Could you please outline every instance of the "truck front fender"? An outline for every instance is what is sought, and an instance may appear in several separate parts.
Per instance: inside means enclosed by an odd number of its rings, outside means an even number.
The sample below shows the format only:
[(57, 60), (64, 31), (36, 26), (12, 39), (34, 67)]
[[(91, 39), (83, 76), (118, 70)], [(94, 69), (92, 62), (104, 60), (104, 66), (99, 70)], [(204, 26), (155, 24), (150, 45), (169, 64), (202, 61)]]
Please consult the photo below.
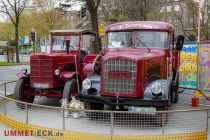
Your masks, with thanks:
[(27, 73), (25, 74), (20, 71), (20, 72), (17, 73), (18, 80), (19, 79), (23, 77), (30, 77), (30, 73)]
[(88, 76), (92, 76), (94, 73), (95, 67), (97, 62), (101, 57), (101, 56), (99, 53), (98, 55), (94, 55), (86, 56), (84, 61), (83, 64), (82, 75), (83, 73), (84, 78)]
[(157, 97), (163, 99), (169, 99), (170, 88), (171, 82), (170, 80), (164, 79), (160, 79), (153, 81), (147, 85), (147, 87), (145, 89), (144, 94), (144, 98), (147, 99), (152, 99), (156, 97), (152, 95), (152, 92), (150, 88), (151, 84), (157, 82), (161, 84), (162, 88), (162, 92), (161, 96)]
[(76, 75), (80, 73), (74, 72), (62, 71), (60, 74), (59, 78), (72, 78), (76, 76)]

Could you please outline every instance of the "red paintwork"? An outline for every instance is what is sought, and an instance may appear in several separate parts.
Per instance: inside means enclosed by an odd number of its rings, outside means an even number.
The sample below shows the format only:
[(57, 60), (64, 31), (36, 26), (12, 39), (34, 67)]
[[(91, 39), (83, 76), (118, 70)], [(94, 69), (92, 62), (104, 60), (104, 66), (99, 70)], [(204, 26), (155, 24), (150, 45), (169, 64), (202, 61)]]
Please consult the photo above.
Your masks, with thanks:
[(18, 79), (19, 79), (23, 77), (29, 77), (31, 75), (29, 73), (23, 74), (20, 70), (17, 74)]
[(163, 22), (146, 21), (130, 21), (128, 22), (122, 22), (113, 24), (107, 27), (106, 32), (114, 31), (118, 31), (133, 30), (163, 30), (171, 32), (173, 30), (173, 26), (171, 24)]
[(69, 72), (63, 71), (65, 72), (61, 72), (59, 76), (61, 78), (73, 78), (76, 74), (80, 74), (76, 72)]
[[(44, 96), (51, 97), (62, 97), (62, 93), (65, 82), (69, 79), (74, 78), (78, 75), (78, 77), (82, 79), (86, 78), (86, 71), (83, 72), (82, 69), (87, 63), (86, 61), (82, 62), (80, 62), (80, 48), (81, 36), (84, 34), (89, 34), (93, 35), (97, 33), (91, 30), (84, 30), (81, 29), (77, 30), (63, 30), (51, 31), (50, 33), (51, 43), (50, 41), (51, 49), (51, 53), (49, 54), (42, 53), (32, 54), (30, 57), (30, 73), (32, 73), (27, 75), (30, 76), (30, 85), (31, 89), (27, 96), (34, 95)], [(68, 54), (67, 51), (52, 51), (52, 36), (54, 35), (58, 36), (59, 35), (75, 35), (79, 36), (79, 40), (77, 46), (79, 47), (75, 50), (70, 50)], [(41, 84), (49, 85), (49, 88), (45, 89), (36, 89), (33, 87), (34, 83)], [(56, 76), (54, 72), (55, 72), (56, 68), (61, 70), (60, 76)], [(94, 56), (87, 56), (86, 59), (88, 60), (92, 60), (92, 57), (97, 55), (92, 55)], [(78, 72), (77, 70), (76, 72), (75, 62), (75, 57), (77, 62), (76, 64)], [(21, 77), (23, 75), (17, 74)]]
[[(124, 97), (141, 97), (143, 96), (143, 92), (146, 86), (148, 81), (155, 76), (159, 77), (166, 78), (166, 71), (167, 69), (166, 58), (169, 57), (169, 49), (151, 49), (149, 53), (148, 50), (149, 49), (139, 48), (141, 49), (136, 49), (132, 48), (134, 49), (121, 49), (115, 50), (117, 49), (112, 49), (106, 50), (106, 55), (102, 57), (102, 70), (104, 66), (103, 65), (106, 60), (114, 59), (115, 60), (121, 60), (119, 59), (126, 60), (132, 60), (136, 62), (138, 66), (137, 67), (137, 79), (136, 93), (130, 94), (123, 94)], [(150, 75), (147, 73), (148, 69), (158, 66), (160, 65), (160, 74), (158, 75)], [(114, 93), (104, 92), (103, 85), (103, 81), (102, 79), (101, 81), (101, 95), (117, 96), (116, 95), (116, 93)], [(103, 80), (103, 75), (102, 73), (101, 77)]]
[[(179, 63), (178, 64), (179, 59), (178, 58), (179, 52), (176, 51), (176, 49), (172, 49), (173, 46), (174, 48), (174, 44), (169, 45), (168, 43), (168, 48), (150, 48), (150, 53), (147, 48), (135, 48), (135, 46), (131, 46), (131, 48), (120, 48), (116, 49), (112, 48), (112, 49), (105, 48), (105, 55), (100, 59), (102, 59), (101, 64), (102, 62), (101, 68), (103, 72), (104, 66), (104, 62), (107, 60), (112, 60), (110, 59), (117, 60), (132, 60), (136, 62), (137, 64), (136, 91), (135, 93), (129, 93), (119, 94), (119, 95), (119, 96), (126, 97), (141, 98), (148, 83), (152, 78), (157, 77), (166, 79), (167, 77), (167, 58), (168, 58), (173, 61), (172, 66), (173, 70), (177, 70)], [(172, 25), (168, 23), (161, 22), (145, 21), (131, 21), (129, 22), (124, 22), (113, 24), (107, 27), (106, 33), (110, 32), (123, 31), (141, 30), (160, 31), (165, 31), (169, 32), (170, 38), (170, 42), (174, 42), (174, 30)], [(102, 71), (101, 78), (100, 94), (106, 96), (117, 96), (118, 94), (118, 93), (114, 93), (106, 92), (104, 91), (103, 80), (103, 73)], [(159, 68), (159, 74), (150, 72), (150, 71), (155, 68)], [(125, 76), (123, 73), (122, 76)], [(174, 51), (170, 51), (170, 49), (172, 50)]]
[(109, 71), (108, 73), (108, 77), (113, 78), (119, 79), (128, 78), (128, 79), (131, 78), (132, 74), (130, 71), (118, 71), (120, 70), (116, 71), (117, 70), (113, 71)]
[(83, 64), (82, 73), (84, 74), (83, 77), (85, 77), (90, 76), (94, 74), (94, 71), (96, 63), (101, 57), (101, 55), (99, 54), (97, 55), (89, 55), (85, 57)]

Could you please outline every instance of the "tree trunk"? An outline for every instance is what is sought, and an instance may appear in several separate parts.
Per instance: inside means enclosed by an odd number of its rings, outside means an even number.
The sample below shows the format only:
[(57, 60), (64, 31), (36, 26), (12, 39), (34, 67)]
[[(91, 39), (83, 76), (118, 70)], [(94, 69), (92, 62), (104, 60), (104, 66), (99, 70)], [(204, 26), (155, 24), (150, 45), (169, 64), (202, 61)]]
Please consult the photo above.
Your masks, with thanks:
[(97, 35), (96, 36), (96, 44), (97, 48), (96, 46), (96, 52), (100, 51), (99, 50), (98, 39), (99, 34), (98, 27), (98, 21), (97, 14), (97, 10), (95, 10), (95, 11), (91, 13), (91, 25), (93, 30), (96, 31)]
[(18, 27), (18, 23), (16, 23), (15, 26), (15, 37), (16, 51), (16, 63), (20, 63), (19, 56), (19, 48), (18, 44), (19, 36)]

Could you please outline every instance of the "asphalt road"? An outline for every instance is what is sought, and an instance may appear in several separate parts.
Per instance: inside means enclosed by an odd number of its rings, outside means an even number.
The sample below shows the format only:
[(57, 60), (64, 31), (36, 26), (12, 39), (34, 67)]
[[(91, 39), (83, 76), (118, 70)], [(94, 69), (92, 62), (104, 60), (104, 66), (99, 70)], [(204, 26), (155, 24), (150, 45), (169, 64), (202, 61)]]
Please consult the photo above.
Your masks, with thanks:
[[(202, 124), (203, 121), (198, 119), (205, 114), (201, 113), (195, 114), (189, 114), (187, 115), (183, 115), (179, 117), (173, 114), (169, 117), (166, 128), (170, 131), (168, 133), (174, 132), (174, 133), (186, 131), (187, 132), (193, 129), (195, 132), (197, 128), (204, 128), (206, 124)], [(62, 128), (61, 124), (62, 120), (60, 111), (56, 110), (51, 110), (46, 114), (47, 109), (44, 110), (40, 108), (31, 108), (29, 112), (29, 123), (34, 124), (39, 124), (42, 126), (61, 129)], [(82, 112), (81, 119), (74, 119), (70, 117), (66, 119), (66, 130), (80, 131), (89, 132), (100, 133), (102, 132), (106, 134), (110, 132), (110, 129), (107, 123), (102, 123), (105, 121), (90, 121)], [(11, 66), (3, 67), (5, 66), (0, 67), (0, 84), (9, 81), (17, 79), (16, 74), (21, 68), (29, 68), (29, 66), (26, 65), (22, 66)], [(139, 130), (142, 130), (143, 133), (159, 133), (160, 128), (156, 127), (149, 127), (142, 126), (138, 127), (133, 124), (130, 126), (123, 127), (119, 125), (115, 125), (115, 132), (116, 134), (128, 132), (131, 133), (139, 133)], [(191, 99), (193, 95), (191, 91), (185, 91), (180, 94), (179, 104), (175, 104), (171, 106), (171, 109), (192, 109), (191, 104)], [(25, 118), (23, 110), (18, 110), (15, 104), (11, 102), (7, 102), (7, 107), (12, 109), (8, 113), (9, 117), (14, 117), (18, 120), (24, 120)], [(35, 104), (40, 104), (54, 106), (60, 106), (59, 99), (41, 97), (35, 97)], [(9, 92), (13, 92), (15, 83), (8, 85), (7, 90)], [(183, 129), (179, 126), (183, 126), (188, 120), (189, 118), (192, 122), (192, 124), (186, 124), (186, 126), (182, 127)], [(210, 103), (202, 99), (199, 103)], [(4, 90), (1, 86), (0, 90)], [(171, 125), (176, 124), (176, 120), (178, 125)], [(83, 129), (87, 127), (90, 129)], [(1, 91), (0, 94), (4, 94)], [(153, 130), (151, 131), (145, 131), (147, 130)], [(210, 127), (210, 122), (208, 124)], [(185, 104), (181, 104), (184, 102)], [(91, 126), (91, 128), (88, 127)]]

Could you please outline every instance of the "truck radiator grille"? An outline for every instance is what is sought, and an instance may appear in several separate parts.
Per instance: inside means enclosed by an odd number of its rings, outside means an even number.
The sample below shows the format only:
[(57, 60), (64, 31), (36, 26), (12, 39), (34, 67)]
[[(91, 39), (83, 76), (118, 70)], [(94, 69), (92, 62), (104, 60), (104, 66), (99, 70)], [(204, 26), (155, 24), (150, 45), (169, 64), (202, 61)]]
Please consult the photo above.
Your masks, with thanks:
[(53, 82), (54, 71), (53, 70), (53, 64), (52, 60), (40, 60), (42, 59), (38, 60), (37, 59), (35, 60), (31, 60), (31, 81), (33, 82), (46, 83)]
[(108, 60), (104, 63), (103, 82), (103, 87), (104, 92), (108, 92), (120, 94), (131, 94), (135, 93), (136, 89), (136, 81), (137, 71), (136, 62), (127, 60)]

